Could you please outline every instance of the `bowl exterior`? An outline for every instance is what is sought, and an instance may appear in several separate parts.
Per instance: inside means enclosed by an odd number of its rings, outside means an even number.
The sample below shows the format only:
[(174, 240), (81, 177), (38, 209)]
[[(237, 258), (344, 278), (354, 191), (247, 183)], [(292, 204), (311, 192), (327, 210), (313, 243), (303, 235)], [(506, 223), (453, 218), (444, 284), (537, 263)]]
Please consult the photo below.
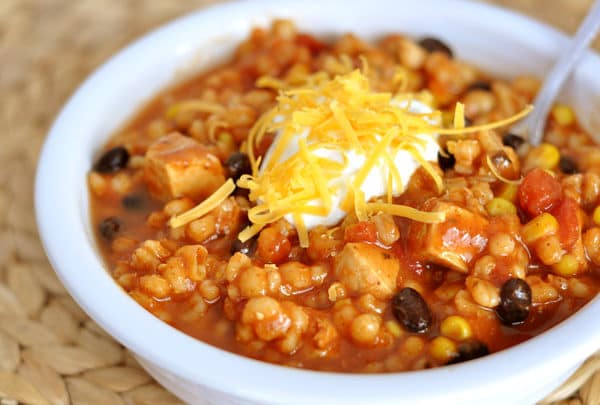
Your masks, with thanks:
[[(552, 330), (513, 348), (465, 364), (417, 372), (382, 375), (354, 375), (316, 372), (279, 367), (234, 355), (192, 339), (150, 315), (121, 290), (106, 271), (96, 248), (90, 223), (86, 176), (96, 151), (145, 101), (172, 82), (204, 69), (227, 57), (255, 25), (267, 26), (273, 18), (292, 18), (301, 29), (322, 36), (337, 35), (351, 30), (364, 38), (375, 38), (389, 32), (404, 32), (416, 37), (434, 35), (452, 44), (458, 57), (471, 61), (491, 73), (505, 76), (546, 73), (566, 42), (565, 37), (551, 29), (516, 15), (485, 5), (456, 0), (393, 0), (308, 2), (297, 0), (261, 0), (224, 4), (182, 18), (146, 36), (118, 54), (94, 73), (71, 98), (53, 125), (41, 154), (36, 181), (36, 213), (42, 240), (51, 263), (69, 291), (86, 312), (113, 336), (136, 354), (146, 369), (163, 384), (187, 402), (199, 404), (287, 404), (326, 403), (331, 405), (372, 403), (387, 404), (402, 402), (414, 404), (456, 403), (530, 403), (542, 398), (563, 381), (574, 368), (597, 349), (600, 341), (600, 325), (593, 320), (600, 307), (598, 299)], [(565, 101), (575, 106), (587, 128), (600, 133), (599, 115), (593, 108), (600, 105), (600, 61), (597, 56), (589, 55), (578, 67), (563, 95)]]
[[(471, 405), (508, 405), (512, 404), (517, 405), (534, 404), (546, 396), (565, 381), (583, 362), (579, 360), (573, 365), (560, 364), (560, 371), (552, 373), (549, 379), (540, 382), (537, 375), (532, 374), (522, 380), (519, 387), (531, 387), (527, 389), (518, 389), (514, 387), (501, 387), (497, 390), (483, 391), (476, 396), (468, 393), (457, 394), (449, 393), (442, 398), (428, 398), (426, 389), (419, 398), (404, 398), (402, 392), (398, 392), (398, 398), (381, 402), (369, 402), (367, 393), (362, 397), (345, 403), (353, 405), (368, 404), (383, 404), (438, 405), (442, 404)], [(269, 405), (292, 404), (308, 404), (301, 398), (293, 399), (272, 397), (257, 401), (238, 397), (231, 394), (181, 377), (152, 363), (147, 359), (136, 356), (137, 360), (150, 375), (163, 386), (188, 404), (199, 405)], [(331, 404), (331, 401), (323, 399), (312, 404)], [(265, 381), (265, 384), (276, 384), (277, 381)], [(333, 391), (339, 389), (332, 387)]]

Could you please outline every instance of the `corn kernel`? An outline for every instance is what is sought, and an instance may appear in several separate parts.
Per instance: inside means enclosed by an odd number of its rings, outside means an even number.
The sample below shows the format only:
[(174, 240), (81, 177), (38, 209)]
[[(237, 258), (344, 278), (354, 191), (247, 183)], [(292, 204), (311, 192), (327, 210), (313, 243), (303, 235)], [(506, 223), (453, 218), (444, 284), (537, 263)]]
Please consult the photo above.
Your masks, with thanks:
[(551, 112), (553, 118), (559, 125), (563, 126), (567, 126), (573, 123), (575, 119), (574, 113), (572, 109), (568, 106), (560, 104), (556, 104), (553, 108)]
[(594, 209), (592, 217), (593, 221), (596, 225), (600, 225), (600, 206), (599, 206)]
[(385, 327), (388, 332), (395, 338), (399, 338), (403, 335), (403, 331), (398, 322), (393, 320), (392, 320), (385, 322)]
[(408, 336), (404, 342), (403, 349), (403, 353), (409, 356), (415, 356), (421, 353), (424, 347), (424, 342), (422, 337), (416, 336)]
[(538, 167), (547, 170), (551, 170), (555, 168), (558, 164), (560, 160), (560, 153), (558, 149), (553, 145), (548, 143), (542, 143), (536, 147), (532, 148), (527, 155), (525, 162), (525, 166), (531, 168)]
[(555, 217), (548, 213), (542, 213), (530, 221), (521, 228), (521, 235), (524, 242), (528, 245), (544, 237), (556, 234), (558, 232), (559, 226), (558, 222)]
[(511, 202), (515, 202), (516, 200), (518, 188), (515, 184), (504, 183), (502, 186), (500, 191), (496, 197), (501, 198)]
[(542, 238), (534, 243), (534, 248), (535, 252), (542, 263), (546, 265), (550, 265), (558, 263), (564, 254), (565, 253), (562, 249), (560, 239), (557, 235), (553, 235), (546, 237)]
[(470, 324), (462, 317), (454, 315), (448, 317), (441, 323), (440, 328), (441, 333), (445, 336), (459, 341), (467, 339), (472, 336), (472, 332)]
[(503, 198), (494, 198), (486, 204), (486, 209), (489, 215), (494, 216), (509, 214), (513, 215), (517, 213), (517, 209), (513, 203)]
[(574, 276), (579, 269), (579, 263), (574, 255), (570, 254), (565, 254), (558, 263), (554, 264), (552, 268), (555, 274), (566, 277)]
[(438, 336), (431, 341), (430, 350), (429, 348), (431, 356), (440, 362), (446, 363), (457, 355), (457, 351), (456, 344), (451, 340), (447, 338), (442, 336)]

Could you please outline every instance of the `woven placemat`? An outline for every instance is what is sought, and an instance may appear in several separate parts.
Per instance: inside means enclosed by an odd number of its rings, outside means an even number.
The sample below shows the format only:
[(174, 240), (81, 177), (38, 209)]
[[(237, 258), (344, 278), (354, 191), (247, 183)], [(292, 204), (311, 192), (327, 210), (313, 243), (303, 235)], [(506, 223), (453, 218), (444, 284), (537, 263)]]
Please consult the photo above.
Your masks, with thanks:
[[(173, 1), (169, 0), (0, 0), (0, 183), (0, 404), (171, 404), (179, 402), (156, 383), (140, 367), (130, 354), (88, 318), (66, 292), (48, 264), (38, 239), (33, 211), (33, 179), (39, 150), (51, 121), (73, 90), (91, 71), (128, 42), (169, 19), (214, 2), (210, 0)], [(509, 6), (542, 19), (571, 32), (590, 4), (589, 0), (497, 0), (488, 2)], [(545, 403), (600, 405), (600, 356), (588, 360), (566, 384), (555, 392)]]

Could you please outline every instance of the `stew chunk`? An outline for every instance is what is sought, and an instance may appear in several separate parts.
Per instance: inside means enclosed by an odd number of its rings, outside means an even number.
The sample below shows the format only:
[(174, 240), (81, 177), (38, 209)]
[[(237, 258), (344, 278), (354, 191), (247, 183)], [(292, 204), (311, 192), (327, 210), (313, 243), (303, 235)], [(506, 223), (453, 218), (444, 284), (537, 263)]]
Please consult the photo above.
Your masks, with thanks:
[(160, 138), (149, 148), (146, 154), (146, 163), (144, 173), (146, 182), (151, 193), (156, 197), (166, 201), (177, 197), (189, 197), (195, 200), (201, 200), (213, 193), (225, 180), (222, 166), (218, 158), (208, 151), (206, 147), (192, 139), (177, 133), (171, 133)]
[(418, 255), (422, 255), (422, 259), (459, 271), (467, 273), (469, 264), (475, 256), (482, 252), (487, 243), (487, 233), (488, 221), (484, 217), (459, 206), (446, 202), (436, 202), (431, 211), (445, 212), (446, 219), (444, 223), (430, 224), (416, 222), (412, 223), (410, 231), (411, 250)]
[(364, 243), (347, 243), (342, 252), (337, 256), (335, 271), (336, 275), (339, 280), (347, 289), (351, 295), (360, 295), (369, 293), (380, 299), (388, 299), (392, 296), (396, 289), (396, 281), (400, 266), (399, 261), (384, 250), (375, 246)]

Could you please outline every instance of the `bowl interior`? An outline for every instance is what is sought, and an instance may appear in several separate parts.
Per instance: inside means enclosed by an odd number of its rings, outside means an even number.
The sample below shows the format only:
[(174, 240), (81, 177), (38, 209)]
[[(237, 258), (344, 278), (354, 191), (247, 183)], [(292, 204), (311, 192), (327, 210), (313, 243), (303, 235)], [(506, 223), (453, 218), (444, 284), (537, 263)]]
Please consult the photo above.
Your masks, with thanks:
[[(36, 188), (36, 208), (39, 227), (49, 258), (63, 282), (77, 301), (101, 326), (136, 353), (187, 379), (230, 391), (242, 397), (248, 394), (260, 399), (278, 393), (303, 400), (332, 398), (332, 403), (352, 401), (369, 386), (373, 400), (394, 401), (396, 376), (355, 376), (292, 370), (257, 362), (227, 353), (190, 338), (156, 319), (140, 307), (120, 289), (105, 270), (95, 244), (90, 223), (86, 176), (96, 152), (111, 134), (118, 129), (148, 100), (166, 86), (226, 59), (253, 26), (266, 26), (275, 18), (292, 18), (301, 29), (322, 37), (352, 32), (363, 38), (375, 39), (387, 33), (400, 32), (416, 37), (431, 35), (442, 38), (453, 47), (457, 57), (471, 62), (490, 73), (507, 77), (523, 74), (541, 76), (548, 71), (567, 39), (558, 32), (520, 16), (481, 4), (455, 0), (414, 2), (406, 0), (304, 2), (267, 0), (227, 4), (185, 17), (152, 33), (125, 49), (96, 71), (73, 96), (60, 114), (51, 130), (40, 160)], [(551, 331), (526, 343), (487, 358), (456, 367), (404, 374), (403, 392), (406, 398), (422, 396), (422, 384), (434, 376), (442, 381), (428, 393), (441, 398), (467, 388), (484, 393), (497, 380), (519, 382), (520, 375), (511, 366), (538, 372), (539, 377), (548, 375), (546, 350), (561, 342), (570, 348), (553, 357), (557, 367), (572, 365), (592, 352), (600, 339), (600, 326), (588, 326), (591, 311), (600, 310), (599, 300), (595, 300), (588, 307)], [(596, 134), (600, 134), (600, 76), (600, 58), (589, 54), (578, 67), (562, 95), (562, 100), (574, 106), (583, 124)], [(265, 391), (256, 388), (267, 377), (279, 382)], [(227, 387), (222, 378), (223, 373), (239, 382), (233, 387)], [(199, 362), (214, 365), (211, 373), (194, 366)], [(332, 397), (331, 381), (344, 385)], [(302, 389), (307, 383), (313, 387), (309, 393)], [(582, 344), (572, 346), (570, 339)]]

